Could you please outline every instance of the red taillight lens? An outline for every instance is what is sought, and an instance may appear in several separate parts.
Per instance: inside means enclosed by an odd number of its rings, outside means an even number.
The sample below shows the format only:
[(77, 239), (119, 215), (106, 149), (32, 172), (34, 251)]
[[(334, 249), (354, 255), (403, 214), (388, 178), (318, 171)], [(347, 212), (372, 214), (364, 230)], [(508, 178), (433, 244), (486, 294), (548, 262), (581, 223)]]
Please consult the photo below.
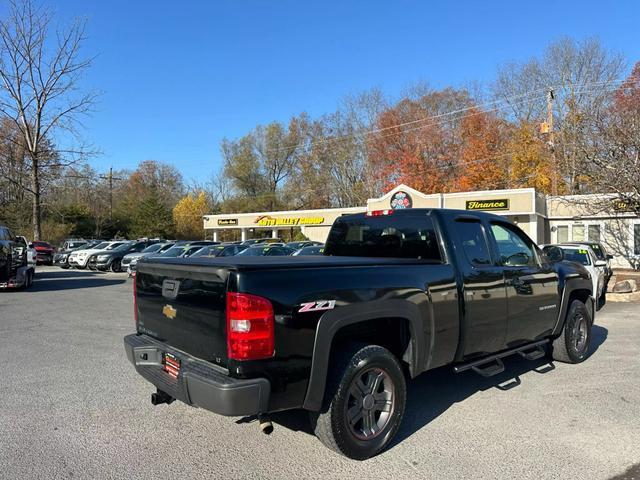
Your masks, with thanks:
[(392, 210), (374, 210), (372, 211), (368, 211), (365, 215), (371, 217), (392, 215), (394, 211)]
[(250, 360), (273, 357), (274, 352), (274, 314), (272, 304), (266, 299), (252, 294), (228, 292), (226, 302), (227, 336), (228, 358), (238, 360)]
[(138, 323), (138, 316), (137, 295), (137, 278), (134, 272), (132, 279), (133, 279), (133, 294), (134, 314), (134, 318), (136, 327), (137, 329)]

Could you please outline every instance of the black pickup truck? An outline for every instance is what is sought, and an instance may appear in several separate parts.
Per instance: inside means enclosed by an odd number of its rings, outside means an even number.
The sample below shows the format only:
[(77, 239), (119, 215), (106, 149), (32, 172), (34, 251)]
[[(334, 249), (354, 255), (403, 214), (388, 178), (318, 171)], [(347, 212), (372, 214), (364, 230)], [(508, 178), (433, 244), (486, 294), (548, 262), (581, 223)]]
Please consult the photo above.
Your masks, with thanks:
[(32, 284), (35, 271), (34, 266), (28, 262), (28, 244), (22, 240), (22, 237), (15, 237), (7, 227), (0, 225), (0, 289), (11, 288), (27, 288)]
[(125, 351), (138, 372), (158, 389), (152, 396), (152, 404), (171, 403), (174, 399), (227, 416), (258, 416), (265, 429), (270, 427), (268, 413), (297, 408), (309, 410), (313, 430), (325, 445), (353, 459), (365, 459), (381, 451), (395, 435), (405, 411), (406, 380), (433, 368), (449, 365), (457, 372), (472, 370), (487, 377), (504, 371), (503, 358), (516, 353), (531, 360), (545, 356), (571, 363), (582, 362), (588, 355), (594, 311), (589, 274), (579, 265), (561, 260), (561, 252), (553, 251), (555, 258), (547, 257), (519, 228), (498, 215), (442, 209), (409, 209), (340, 216), (330, 231), (323, 256), (309, 257), (146, 258), (140, 261), (134, 287), (136, 333), (125, 337)]

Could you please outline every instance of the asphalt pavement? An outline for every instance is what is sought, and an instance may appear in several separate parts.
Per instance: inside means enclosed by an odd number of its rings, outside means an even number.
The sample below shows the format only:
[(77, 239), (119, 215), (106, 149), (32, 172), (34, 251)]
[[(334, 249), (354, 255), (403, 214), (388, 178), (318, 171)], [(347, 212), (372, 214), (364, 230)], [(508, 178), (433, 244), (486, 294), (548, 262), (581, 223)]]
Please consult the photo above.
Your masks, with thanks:
[(269, 437), (259, 432), (257, 423), (222, 417), (178, 403), (153, 407), (150, 402), (151, 385), (137, 375), (124, 354), (122, 337), (134, 331), (131, 281), (123, 274), (70, 271), (39, 267), (34, 286), (28, 291), (0, 292), (0, 479), (63, 478), (134, 478), (147, 479), (184, 478), (343, 479), (578, 478), (582, 479), (637, 478), (640, 455), (640, 304), (608, 303), (596, 318), (591, 357), (579, 366), (508, 358), (504, 374), (487, 379), (470, 372), (456, 375), (446, 368), (424, 374), (409, 384), (407, 414), (393, 447), (373, 459), (358, 463), (330, 452), (310, 433), (305, 412), (287, 412), (274, 416), (275, 430)]

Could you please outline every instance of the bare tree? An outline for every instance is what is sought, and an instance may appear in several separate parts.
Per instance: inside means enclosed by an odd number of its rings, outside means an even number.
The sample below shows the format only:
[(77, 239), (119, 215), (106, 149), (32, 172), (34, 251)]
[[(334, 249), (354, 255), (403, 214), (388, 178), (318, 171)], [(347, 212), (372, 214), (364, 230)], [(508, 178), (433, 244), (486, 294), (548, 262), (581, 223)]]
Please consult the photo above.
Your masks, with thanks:
[(11, 0), (8, 17), (0, 21), (0, 112), (15, 125), (25, 149), (30, 171), (30, 184), (22, 187), (32, 195), (33, 236), (37, 241), (41, 236), (42, 207), (41, 202), (43, 174), (49, 170), (69, 165), (82, 159), (89, 153), (84, 146), (57, 147), (53, 152), (52, 142), (63, 130), (66, 138), (77, 139), (80, 116), (88, 113), (96, 98), (95, 93), (83, 93), (79, 91), (79, 79), (91, 64), (91, 59), (81, 58), (80, 51), (85, 38), (85, 22), (76, 21), (62, 31), (52, 29), (52, 14), (31, 0)]
[[(610, 106), (597, 112), (593, 117), (590, 130), (594, 132), (589, 142), (584, 144), (580, 153), (596, 167), (589, 172), (589, 180), (600, 192), (613, 194), (617, 209), (640, 214), (640, 62), (638, 62), (627, 79), (617, 88)], [(611, 207), (611, 201), (606, 205)]]
[(555, 144), (560, 174), (564, 179), (569, 193), (588, 193), (589, 187), (585, 175), (595, 166), (586, 162), (582, 152), (584, 144), (589, 141), (596, 132), (588, 127), (592, 124), (594, 113), (606, 108), (625, 68), (625, 61), (622, 55), (608, 51), (596, 37), (580, 41), (569, 38), (562, 38), (548, 46), (541, 58), (534, 58), (523, 64), (508, 64), (500, 69), (493, 90), (500, 107), (508, 112), (507, 116), (520, 122), (542, 122), (546, 117), (546, 90), (554, 89), (555, 99), (553, 105), (556, 140)]

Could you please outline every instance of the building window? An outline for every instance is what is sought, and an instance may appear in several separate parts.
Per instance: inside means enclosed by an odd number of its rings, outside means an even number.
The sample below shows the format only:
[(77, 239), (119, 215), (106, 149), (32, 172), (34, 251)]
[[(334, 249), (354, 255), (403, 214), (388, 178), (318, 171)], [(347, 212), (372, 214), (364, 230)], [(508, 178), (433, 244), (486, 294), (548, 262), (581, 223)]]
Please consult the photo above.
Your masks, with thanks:
[(634, 254), (636, 255), (640, 255), (640, 224), (634, 224)]
[(573, 225), (572, 232), (572, 241), (576, 242), (580, 242), (584, 241), (584, 225)]
[(589, 225), (588, 228), (588, 240), (589, 242), (600, 243), (600, 225)]
[(567, 243), (569, 240), (569, 229), (567, 225), (562, 225), (564, 226), (557, 226), (557, 243)]

